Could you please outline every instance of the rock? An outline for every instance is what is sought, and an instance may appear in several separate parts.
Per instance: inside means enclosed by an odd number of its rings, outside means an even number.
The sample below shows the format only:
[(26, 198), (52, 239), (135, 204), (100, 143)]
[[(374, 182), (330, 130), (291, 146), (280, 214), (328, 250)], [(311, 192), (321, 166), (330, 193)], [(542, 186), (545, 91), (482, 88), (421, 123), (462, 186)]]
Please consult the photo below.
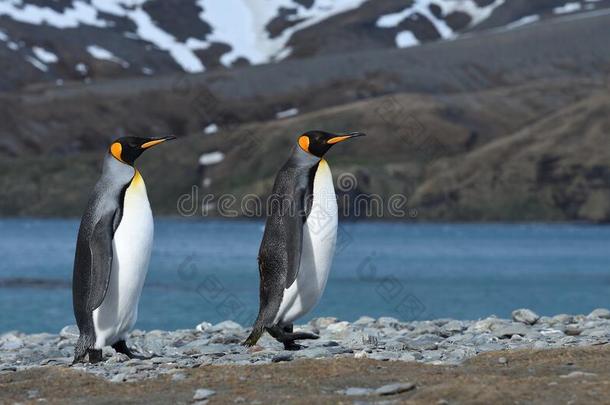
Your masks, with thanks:
[(381, 317), (377, 319), (376, 323), (381, 326), (386, 327), (390, 327), (395, 328), (399, 326), (400, 324), (400, 320), (399, 322), (396, 318), (390, 317)]
[(321, 318), (316, 318), (311, 320), (309, 323), (314, 329), (319, 330), (325, 329), (330, 325), (335, 324), (338, 320), (338, 319), (334, 317), (319, 317)]
[(27, 391), (27, 395), (28, 399), (33, 399), (38, 398), (40, 394), (39, 390), (35, 389), (32, 389)]
[(127, 376), (127, 375), (123, 373), (118, 373), (120, 374), (117, 374), (110, 379), (111, 382), (116, 383), (120, 383), (125, 381)]
[(506, 357), (501, 357), (499, 358), (498, 359), (498, 363), (504, 365), (506, 365), (508, 363), (508, 359), (507, 361)]
[(477, 333), (486, 332), (490, 332), (493, 330), (506, 324), (506, 321), (499, 319), (494, 316), (492, 316), (476, 322), (468, 328), (470, 331)]
[(214, 325), (208, 329), (211, 332), (218, 332), (229, 331), (242, 330), (242, 326), (239, 324), (233, 321), (229, 320), (227, 320)]
[(196, 330), (201, 332), (205, 332), (211, 329), (212, 328), (212, 324), (208, 322), (202, 322), (196, 326)]
[(438, 326), (433, 323), (424, 322), (415, 327), (411, 332), (411, 335), (419, 335), (430, 334), (439, 335), (441, 334), (441, 330)]
[(585, 336), (597, 338), (601, 338), (610, 337), (610, 329), (588, 329), (581, 332), (580, 336)]
[(369, 388), (354, 387), (350, 387), (344, 390), (337, 391), (337, 394), (349, 396), (366, 396), (371, 394), (374, 390)]
[(358, 359), (368, 358), (368, 353), (364, 350), (357, 352), (354, 355), (355, 358)]
[(402, 353), (399, 359), (401, 361), (409, 362), (413, 362), (417, 361), (417, 356), (416, 358), (415, 354), (409, 353)]
[(350, 324), (348, 322), (344, 321), (340, 322), (339, 322), (328, 325), (326, 329), (328, 333), (339, 334), (344, 332), (349, 328)]
[(570, 315), (564, 314), (560, 314), (553, 316), (551, 319), (551, 323), (556, 323), (567, 324), (573, 322), (574, 317)]
[(528, 309), (519, 309), (512, 312), (512, 317), (513, 321), (523, 323), (529, 325), (533, 325), (541, 318), (536, 313)]
[(371, 317), (367, 316), (363, 316), (361, 317), (353, 323), (353, 325), (362, 326), (368, 326), (374, 323), (375, 321), (375, 319)]
[(0, 346), (3, 350), (13, 351), (21, 348), (25, 345), (24, 344), (23, 340), (15, 336), (11, 336), (10, 338), (5, 341)]
[(289, 354), (280, 354), (276, 356), (273, 357), (272, 360), (273, 363), (284, 362), (288, 362), (293, 360), (293, 355), (288, 353)]
[(536, 341), (533, 346), (534, 349), (544, 349), (548, 348), (548, 344), (544, 341), (541, 340), (537, 341)]
[(324, 358), (329, 357), (330, 353), (327, 348), (319, 347), (311, 347), (299, 351), (294, 354), (300, 356), (298, 357), (311, 358), (309, 359)]
[(573, 378), (592, 377), (597, 377), (597, 374), (588, 372), (578, 371), (573, 371), (568, 374), (564, 375), (560, 375), (560, 378)]
[(581, 334), (582, 332), (582, 330), (578, 327), (574, 325), (568, 325), (565, 329), (564, 333), (569, 336), (577, 336)]
[(517, 335), (524, 336), (528, 333), (528, 329), (524, 324), (513, 323), (513, 324), (499, 328), (493, 332), (495, 336), (501, 339), (507, 338), (511, 338), (513, 335)]
[(210, 398), (215, 395), (216, 392), (212, 390), (203, 388), (201, 389), (197, 389), (194, 394), (193, 399), (194, 400), (198, 401), (202, 400), (206, 400)]
[(457, 333), (461, 332), (466, 329), (464, 322), (456, 320), (452, 320), (445, 324), (442, 328), (442, 330), (450, 333), (451, 334)]
[(603, 308), (599, 308), (594, 310), (586, 317), (589, 318), (593, 318), (593, 319), (597, 318), (606, 319), (610, 319), (610, 310)]
[(174, 373), (171, 378), (172, 381), (175, 382), (183, 381), (186, 379), (186, 375), (183, 373), (177, 372), (179, 373)]
[(383, 351), (381, 352), (375, 352), (368, 355), (368, 358), (375, 360), (382, 361), (398, 360), (401, 358), (401, 354), (396, 352), (393, 352)]
[(419, 351), (426, 350), (435, 350), (438, 348), (438, 344), (443, 340), (440, 336), (429, 334), (425, 334), (427, 335), (422, 335), (412, 340), (407, 340), (403, 343), (405, 343), (405, 348), (411, 350), (415, 350)]
[(75, 325), (70, 325), (63, 327), (59, 334), (61, 338), (68, 339), (78, 339), (79, 335), (80, 334), (77, 326)]
[(375, 390), (374, 392), (376, 395), (385, 396), (394, 395), (409, 391), (414, 389), (415, 385), (412, 383), (395, 383), (393, 384), (385, 385)]

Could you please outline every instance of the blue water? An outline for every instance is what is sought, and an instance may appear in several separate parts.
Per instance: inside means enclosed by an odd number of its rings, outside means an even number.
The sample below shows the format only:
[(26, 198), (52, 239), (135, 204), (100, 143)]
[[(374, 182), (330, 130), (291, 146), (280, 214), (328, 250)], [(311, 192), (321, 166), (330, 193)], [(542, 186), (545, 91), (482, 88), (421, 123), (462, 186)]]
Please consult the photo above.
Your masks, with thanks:
[[(325, 294), (320, 304), (310, 316), (334, 316), (351, 321), (362, 315), (378, 316), (387, 315), (406, 320), (449, 317), (464, 319), (474, 319), (492, 314), (507, 317), (514, 308), (528, 307), (541, 314), (586, 313), (597, 307), (610, 307), (610, 227), (571, 225), (424, 225), (381, 223), (349, 223), (341, 225), (337, 254)], [(137, 327), (144, 330), (190, 328), (202, 321), (216, 322), (230, 318), (246, 325), (255, 317), (258, 306), (258, 275), (256, 257), (262, 233), (262, 223), (209, 221), (199, 222), (163, 219), (156, 221), (155, 246), (148, 277), (141, 301)], [(0, 331), (56, 332), (65, 325), (73, 323), (70, 282), (78, 222), (70, 220), (0, 220), (0, 289)]]

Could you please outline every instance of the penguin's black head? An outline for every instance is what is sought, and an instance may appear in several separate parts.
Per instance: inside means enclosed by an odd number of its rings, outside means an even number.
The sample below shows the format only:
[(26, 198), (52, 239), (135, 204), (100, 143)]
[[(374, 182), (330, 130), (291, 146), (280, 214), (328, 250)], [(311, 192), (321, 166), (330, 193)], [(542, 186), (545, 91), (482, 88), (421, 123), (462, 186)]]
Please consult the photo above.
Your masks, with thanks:
[(174, 135), (169, 137), (155, 138), (125, 137), (120, 138), (114, 141), (111, 145), (109, 151), (112, 156), (118, 160), (129, 165), (133, 165), (135, 161), (145, 150), (169, 140), (175, 139)]
[(324, 155), (333, 145), (355, 137), (366, 136), (363, 133), (357, 132), (341, 135), (334, 134), (322, 131), (309, 131), (302, 135), (298, 139), (298, 143), (301, 149), (315, 156), (322, 158)]

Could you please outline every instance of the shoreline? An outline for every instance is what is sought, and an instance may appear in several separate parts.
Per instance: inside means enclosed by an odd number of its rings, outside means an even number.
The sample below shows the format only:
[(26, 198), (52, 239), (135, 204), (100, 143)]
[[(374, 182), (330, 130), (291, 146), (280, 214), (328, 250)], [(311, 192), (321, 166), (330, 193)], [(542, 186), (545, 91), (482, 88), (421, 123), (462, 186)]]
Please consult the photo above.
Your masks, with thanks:
[(0, 403), (47, 401), (54, 403), (82, 402), (83, 398), (98, 403), (125, 401), (136, 403), (266, 403), (422, 403), (512, 403), (516, 401), (555, 403), (579, 399), (585, 403), (603, 402), (610, 394), (610, 311), (601, 308), (587, 315), (557, 315), (553, 317), (539, 317), (530, 310), (514, 310), (511, 320), (490, 317), (476, 321), (443, 320), (403, 322), (387, 317), (375, 319), (364, 317), (352, 323), (330, 318), (318, 318), (295, 328), (320, 333), (320, 340), (301, 341), (307, 348), (294, 352), (285, 351), (282, 346), (265, 334), (257, 347), (249, 350), (240, 345), (249, 331), (230, 320), (214, 325), (204, 322), (193, 329), (172, 331), (134, 331), (127, 344), (141, 352), (156, 353), (155, 357), (145, 360), (131, 360), (109, 348), (104, 349), (105, 362), (96, 365), (82, 364), (71, 366), (73, 345), (77, 338), (74, 325), (66, 327), (58, 334), (23, 334), (11, 332), (0, 335)]
[[(84, 364), (74, 365), (71, 369), (86, 372), (113, 382), (138, 381), (174, 373), (180, 370), (210, 365), (260, 365), (304, 359), (355, 358), (383, 361), (397, 361), (438, 365), (458, 365), (471, 358), (483, 353), (524, 349), (556, 349), (604, 345), (610, 343), (610, 309), (597, 309), (587, 315), (573, 315), (561, 314), (550, 317), (541, 317), (527, 309), (519, 309), (512, 312), (512, 319), (504, 319), (493, 316), (476, 321), (445, 319), (405, 322), (389, 317), (374, 318), (363, 317), (352, 323), (329, 317), (314, 319), (304, 325), (297, 325), (294, 329), (319, 334), (319, 340), (299, 341), (306, 347), (298, 351), (287, 351), (266, 333), (254, 348), (245, 348), (241, 344), (248, 335), (248, 329), (232, 321), (226, 321), (213, 325), (204, 321), (192, 329), (169, 331), (154, 330), (146, 332), (134, 330), (127, 343), (138, 352), (153, 356), (145, 360), (130, 359), (108, 347), (104, 349), (104, 362), (96, 365)], [(42, 333), (29, 335), (17, 332), (8, 332), (0, 335), (0, 375), (43, 366), (67, 367), (71, 364), (74, 345), (78, 337), (76, 325), (63, 327), (59, 334)]]

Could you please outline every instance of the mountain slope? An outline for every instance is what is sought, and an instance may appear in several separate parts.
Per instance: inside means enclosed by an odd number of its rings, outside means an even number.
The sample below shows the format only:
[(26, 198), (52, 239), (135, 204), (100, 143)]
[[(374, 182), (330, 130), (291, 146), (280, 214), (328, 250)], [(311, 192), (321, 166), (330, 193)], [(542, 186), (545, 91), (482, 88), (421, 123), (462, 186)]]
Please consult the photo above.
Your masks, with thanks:
[(66, 81), (157, 75), (179, 72), (197, 73), (216, 68), (268, 63), (289, 59), (366, 50), (413, 46), (442, 39), (454, 39), (465, 33), (471, 35), (482, 29), (509, 28), (538, 20), (610, 7), (610, 0), (546, 0), (534, 2), (519, 0), (415, 0), (404, 3), (391, 0), (216, 0), (5, 0), (0, 3), (0, 67), (5, 74), (0, 79), (0, 90), (14, 90), (35, 82), (54, 82), (61, 85)]
[(599, 145), (607, 145), (610, 131), (610, 100), (605, 91), (601, 91), (582, 101), (561, 109), (507, 137), (503, 137), (459, 158), (441, 160), (430, 168), (425, 182), (420, 185), (415, 193), (413, 203), (420, 207), (424, 218), (444, 219), (483, 220), (503, 219), (508, 220), (551, 220), (610, 221), (610, 149)]

